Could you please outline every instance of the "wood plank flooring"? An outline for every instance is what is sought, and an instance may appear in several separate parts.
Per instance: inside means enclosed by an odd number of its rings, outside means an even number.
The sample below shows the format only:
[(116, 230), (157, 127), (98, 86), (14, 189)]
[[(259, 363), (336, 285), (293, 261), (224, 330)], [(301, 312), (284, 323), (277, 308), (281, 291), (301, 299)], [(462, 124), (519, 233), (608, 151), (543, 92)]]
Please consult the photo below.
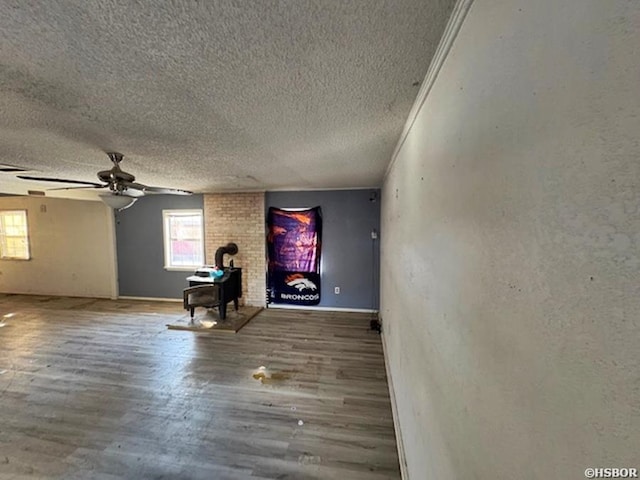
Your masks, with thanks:
[(120, 301), (0, 294), (0, 479), (54, 478), (65, 479), (310, 479), (367, 480), (400, 479), (398, 460), (380, 337), (368, 329), (368, 315), (271, 309), (263, 311), (236, 335), (167, 330), (166, 326), (187, 314), (179, 303)]

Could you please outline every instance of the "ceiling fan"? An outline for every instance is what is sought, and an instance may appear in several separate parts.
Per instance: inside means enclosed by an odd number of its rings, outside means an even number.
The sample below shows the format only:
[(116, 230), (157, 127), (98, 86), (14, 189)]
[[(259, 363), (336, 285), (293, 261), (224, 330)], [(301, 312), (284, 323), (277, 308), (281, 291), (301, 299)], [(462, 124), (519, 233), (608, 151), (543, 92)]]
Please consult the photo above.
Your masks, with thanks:
[[(18, 175), (20, 179), (71, 184), (79, 186), (71, 187), (54, 188), (50, 190), (63, 190), (87, 188), (93, 188), (98, 189), (107, 188), (112, 192), (112, 196), (123, 196), (136, 198), (149, 194), (191, 195), (193, 193), (185, 190), (150, 186), (135, 182), (135, 176), (120, 169), (120, 163), (123, 159), (123, 154), (116, 152), (106, 152), (114, 166), (111, 169), (98, 172), (97, 177), (102, 183), (82, 181), (75, 180)], [(133, 202), (126, 205), (130, 206)]]

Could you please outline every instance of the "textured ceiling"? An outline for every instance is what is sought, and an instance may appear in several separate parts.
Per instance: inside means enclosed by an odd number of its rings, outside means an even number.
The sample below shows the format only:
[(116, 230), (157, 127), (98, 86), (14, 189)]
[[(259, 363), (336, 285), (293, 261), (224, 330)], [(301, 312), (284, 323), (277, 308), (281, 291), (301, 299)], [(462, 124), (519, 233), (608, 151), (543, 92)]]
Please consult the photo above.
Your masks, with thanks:
[[(31, 174), (94, 181), (96, 172), (112, 166), (104, 152), (114, 150), (126, 154), (122, 167), (143, 183), (198, 191), (296, 189), (368, 187), (379, 185), (403, 126), (455, 2), (451, 0), (380, 0), (340, 2), (331, 0), (239, 1), (182, 0), (177, 2), (100, 0), (50, 1), (0, 0), (0, 163), (30, 168)], [(8, 191), (15, 174), (0, 173), (0, 190)], [(19, 180), (24, 191), (38, 185)]]

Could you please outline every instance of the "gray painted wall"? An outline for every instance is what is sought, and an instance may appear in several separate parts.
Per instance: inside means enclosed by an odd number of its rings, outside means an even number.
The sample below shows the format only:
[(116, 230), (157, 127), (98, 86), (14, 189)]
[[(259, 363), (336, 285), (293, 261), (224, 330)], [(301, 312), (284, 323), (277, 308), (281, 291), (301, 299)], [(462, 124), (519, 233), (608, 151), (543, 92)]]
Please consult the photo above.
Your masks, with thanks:
[(119, 290), (119, 296), (155, 297), (162, 298), (181, 298), (183, 289), (187, 286), (186, 277), (192, 273), (185, 271), (168, 271), (164, 269), (163, 222), (162, 209), (203, 209), (203, 195), (186, 196), (152, 195), (140, 198), (130, 209), (115, 213)]
[[(355, 308), (364, 309), (378, 308), (379, 274), (379, 240), (372, 241), (371, 232), (374, 228), (380, 236), (380, 191), (375, 189), (367, 190), (301, 191), (291, 192), (267, 192), (265, 198), (266, 213), (269, 207), (286, 208), (299, 208), (320, 206), (322, 208), (323, 224), (321, 262), (321, 301), (319, 307)], [(336, 286), (340, 286), (341, 292), (338, 296), (333, 291)]]

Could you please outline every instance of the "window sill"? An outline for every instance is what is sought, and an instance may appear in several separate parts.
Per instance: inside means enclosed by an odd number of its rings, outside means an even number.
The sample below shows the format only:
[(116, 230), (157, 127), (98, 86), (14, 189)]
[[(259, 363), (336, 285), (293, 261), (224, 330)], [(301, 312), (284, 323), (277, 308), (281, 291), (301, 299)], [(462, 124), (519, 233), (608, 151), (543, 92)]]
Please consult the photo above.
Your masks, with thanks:
[(174, 266), (164, 266), (165, 271), (184, 271), (193, 272), (197, 269), (201, 267), (203, 265), (200, 265), (196, 266), (182, 266), (178, 267)]

